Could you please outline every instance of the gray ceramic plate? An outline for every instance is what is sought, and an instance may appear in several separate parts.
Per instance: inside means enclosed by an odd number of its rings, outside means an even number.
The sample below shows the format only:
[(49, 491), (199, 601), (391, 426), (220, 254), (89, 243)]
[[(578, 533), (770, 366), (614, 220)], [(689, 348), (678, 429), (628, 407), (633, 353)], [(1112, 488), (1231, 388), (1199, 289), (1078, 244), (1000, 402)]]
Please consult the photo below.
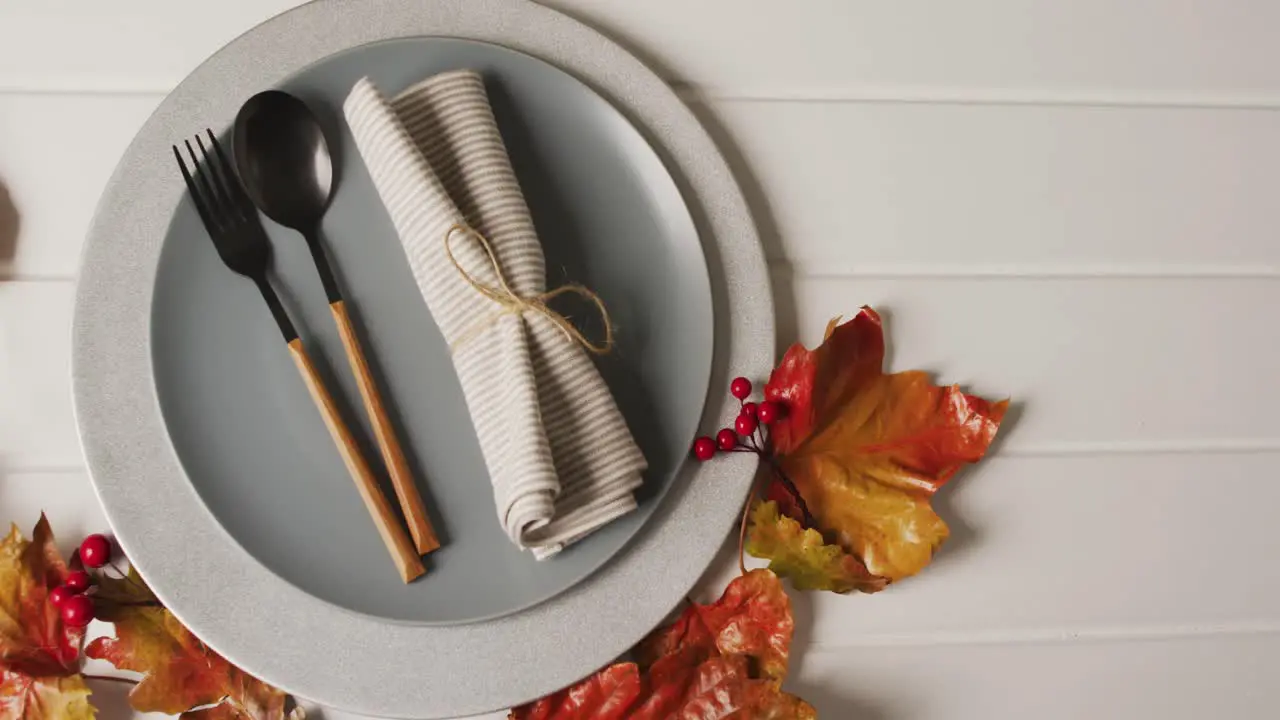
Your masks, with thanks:
[[(102, 200), (86, 247), (77, 302), (74, 365), (77, 417), (96, 488), (122, 545), (165, 602), (203, 639), (254, 674), (318, 702), (375, 715), (441, 717), (485, 711), (532, 699), (595, 670), (631, 645), (677, 603), (713, 555), (741, 506), (751, 469), (742, 457), (696, 467), (684, 461), (688, 440), (697, 428), (713, 429), (734, 414), (723, 389), (733, 375), (762, 376), (772, 359), (772, 311), (764, 262), (741, 195), (708, 137), (663, 82), (610, 41), (560, 14), (520, 0), (332, 0), (303, 6), (250, 32), (207, 61), (167, 98), (128, 149)], [(341, 141), (343, 177), (325, 229), (447, 539), (429, 577), (407, 588), (398, 583), (256, 297), (218, 263), (186, 202), (167, 146), (204, 127), (225, 128), (242, 100), (258, 89), (283, 84), (332, 114), (351, 81), (366, 73), (391, 92), (432, 71), (462, 66), (483, 68), (552, 266), (602, 292), (622, 330), (620, 353), (601, 365), (651, 463), (643, 509), (549, 563), (536, 563), (509, 547), (498, 529), (479, 453), (440, 339), (411, 282), (389, 224), (358, 161)], [(323, 347), (346, 398), (356, 398), (300, 240), (273, 231), (284, 286), (313, 346)]]
[[(703, 410), (712, 358), (711, 292), (697, 232), (677, 187), (650, 146), (625, 118), (585, 85), (543, 61), (491, 44), (444, 38), (415, 38), (371, 44), (327, 58), (281, 84), (331, 121), (330, 140), (341, 175), (322, 231), (344, 284), (348, 303), (367, 332), (367, 348), (398, 418), (405, 450), (415, 462), (444, 547), (429, 557), (429, 576), (408, 585), (401, 582), (255, 287), (223, 266), (188, 199), (181, 201), (165, 239), (154, 293), (151, 338), (156, 387), (167, 428), (187, 475), (219, 524), (253, 556), (284, 579), (323, 600), (382, 619), (427, 622), (468, 622), (518, 611), (565, 590), (616, 553), (650, 515), (684, 461)], [(578, 281), (598, 291), (617, 326), (617, 352), (597, 363), (649, 463), (640, 509), (543, 563), (514, 547), (499, 526), (491, 486), (448, 349), (424, 304), (392, 225), (340, 116), (343, 98), (364, 75), (390, 95), (431, 74), (458, 68), (480, 70), (546, 253), (550, 286)], [(302, 236), (268, 222), (279, 284), (310, 347), (323, 352), (355, 419), (365, 420), (321, 286)]]

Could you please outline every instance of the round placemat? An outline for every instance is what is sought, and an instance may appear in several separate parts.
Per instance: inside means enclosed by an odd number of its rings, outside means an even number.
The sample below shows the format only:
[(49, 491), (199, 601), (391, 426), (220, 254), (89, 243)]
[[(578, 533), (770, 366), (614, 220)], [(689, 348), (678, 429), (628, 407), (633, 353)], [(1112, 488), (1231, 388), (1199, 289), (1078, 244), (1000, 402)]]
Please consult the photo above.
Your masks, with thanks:
[(165, 233), (185, 189), (171, 162), (170, 144), (204, 127), (227, 127), (243, 99), (260, 89), (278, 84), (320, 59), (373, 42), (415, 36), (444, 36), (498, 44), (548, 62), (581, 80), (622, 111), (650, 140), (675, 178), (696, 223), (710, 274), (714, 309), (711, 391), (699, 426), (709, 431), (734, 417), (737, 405), (723, 391), (732, 376), (763, 377), (774, 359), (773, 311), (766, 265), (745, 200), (709, 136), (663, 81), (615, 43), (565, 15), (523, 0), (321, 0), (281, 15), (243, 35), (196, 69), (156, 110), (125, 153), (99, 204), (83, 254), (74, 321), (73, 382), (77, 419), (89, 469), (105, 511), (123, 547), (163, 600), (196, 634), (245, 670), (307, 699), (364, 714), (403, 717), (449, 717), (485, 712), (530, 700), (583, 677), (625, 651), (675, 607), (708, 564), (738, 516), (753, 470), (750, 457), (728, 457), (703, 465), (686, 464), (647, 524), (610, 562), (573, 588), (532, 608), (489, 621), (447, 626), (397, 623), (356, 613), (303, 591), (251, 557), (218, 522), (187, 477), (160, 411), (151, 359), (151, 312)]

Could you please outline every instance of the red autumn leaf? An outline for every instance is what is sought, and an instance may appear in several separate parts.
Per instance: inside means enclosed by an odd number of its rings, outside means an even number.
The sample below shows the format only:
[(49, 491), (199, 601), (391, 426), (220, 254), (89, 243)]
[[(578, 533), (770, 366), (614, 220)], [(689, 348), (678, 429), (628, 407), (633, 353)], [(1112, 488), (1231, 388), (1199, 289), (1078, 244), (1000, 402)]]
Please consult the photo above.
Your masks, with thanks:
[[(207, 720), (281, 720), (286, 716), (287, 695), (236, 668), (198, 639), (155, 599), (136, 572), (123, 579), (105, 578), (100, 579), (99, 618), (115, 624), (115, 637), (96, 638), (86, 649), (88, 657), (106, 660), (118, 668), (142, 673), (144, 677), (130, 693), (130, 704), (140, 712), (159, 712)], [(215, 706), (195, 711), (191, 709), (206, 705)]]
[(90, 720), (95, 714), (88, 700), (90, 692), (78, 672), (79, 656), (85, 631), (63, 624), (58, 610), (49, 600), (49, 591), (63, 584), (68, 574), (68, 567), (59, 553), (47, 518), (42, 514), (29, 542), (14, 525), (8, 536), (0, 541), (0, 718), (28, 720)]
[(52, 531), (46, 517), (42, 514), (30, 542), (25, 539), (16, 526), (12, 526), (9, 536), (0, 542), (0, 667), (33, 676), (67, 676), (77, 672), (79, 650), (83, 641), (84, 631), (64, 625), (58, 610), (48, 599), (49, 591), (63, 584), (69, 571), (57, 550)]
[(636, 649), (637, 660), (642, 667), (653, 671), (659, 662), (694, 647), (716, 655), (740, 655), (752, 657), (757, 661), (763, 677), (780, 681), (786, 676), (791, 638), (794, 630), (790, 601), (774, 573), (757, 570), (736, 578), (727, 587), (720, 599), (709, 605), (690, 604), (675, 623), (650, 635)]
[(572, 687), (510, 712), (510, 720), (756, 720), (760, 718), (806, 720), (817, 716), (810, 705), (779, 690), (786, 675), (793, 624), (790, 603), (776, 575), (767, 570), (756, 570), (734, 580), (719, 600), (709, 605), (691, 604), (673, 624), (655, 631), (636, 648), (636, 663), (617, 663)]
[[(937, 387), (921, 372), (883, 373), (884, 339), (879, 315), (868, 307), (844, 325), (833, 319), (821, 346), (811, 351), (798, 344), (791, 347), (765, 387), (766, 398), (785, 405), (785, 415), (769, 429), (777, 464), (801, 494), (818, 531), (866, 568), (866, 575), (857, 582), (857, 588), (870, 593), (924, 568), (949, 531), (930, 506), (932, 495), (964, 465), (980, 460), (993, 440), (1007, 408), (1007, 401), (992, 403), (952, 387)], [(782, 482), (776, 480), (765, 494), (797, 520), (803, 519)], [(843, 562), (828, 564), (856, 577)], [(793, 548), (786, 553), (792, 561), (803, 553)], [(763, 552), (759, 555), (773, 560), (782, 553)], [(752, 527), (753, 536), (774, 529)], [(787, 575), (784, 562), (773, 568)]]
[(534, 702), (511, 714), (512, 718), (523, 720), (622, 720), (641, 692), (641, 682), (639, 668), (633, 663), (621, 663), (606, 668), (575, 686)]
[[(668, 718), (675, 720), (810, 720), (816, 718), (816, 710), (798, 698), (780, 691), (777, 683), (766, 680), (752, 679), (749, 675), (749, 664), (747, 658), (739, 655), (712, 658), (698, 667), (682, 704), (677, 711), (669, 715), (652, 715), (653, 720)], [(642, 720), (638, 714), (633, 720)]]

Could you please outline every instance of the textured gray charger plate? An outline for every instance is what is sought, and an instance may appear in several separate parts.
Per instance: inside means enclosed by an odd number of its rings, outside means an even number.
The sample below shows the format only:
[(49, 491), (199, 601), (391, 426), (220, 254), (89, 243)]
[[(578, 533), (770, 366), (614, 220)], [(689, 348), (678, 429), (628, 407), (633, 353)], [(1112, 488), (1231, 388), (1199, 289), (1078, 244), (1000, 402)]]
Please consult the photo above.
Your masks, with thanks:
[[(644, 527), (609, 563), (555, 598), (497, 619), (458, 626), (390, 622), (370, 615), (398, 616), (395, 607), (368, 607), (339, 597), (343, 589), (310, 587), (296, 576), (286, 580), (244, 537), (219, 523), (227, 518), (184, 471), (192, 444), (170, 434), (155, 387), (165, 385), (163, 363), (153, 364), (153, 302), (165, 291), (166, 235), (183, 192), (168, 150), (170, 143), (203, 127), (227, 127), (242, 99), (338, 52), (385, 39), (431, 35), (497, 43), (552, 63), (590, 85), (642, 129), (678, 182), (698, 229), (711, 278), (714, 311), (711, 392), (699, 425), (708, 430), (731, 418), (737, 408), (722, 391), (733, 375), (763, 376), (773, 357), (773, 315), (766, 268), (746, 206), (723, 160), (694, 118), (663, 82), (618, 46), (566, 16), (521, 0), (439, 0), (434, 2), (333, 0), (311, 4), (276, 18), (237, 40), (200, 67), (165, 100), (130, 146), (103, 196), (83, 257), (75, 320), (74, 381), (77, 415), (87, 459), (104, 508), (125, 549), (164, 600), (199, 636), (247, 670), (304, 697), (365, 714), (407, 717), (445, 717), (482, 712), (529, 700), (581, 677), (623, 652), (676, 605), (713, 556), (741, 508), (751, 471), (748, 459), (738, 456), (700, 466), (687, 465)], [(335, 528), (328, 543), (348, 542)], [(308, 316), (308, 329), (324, 328)]]

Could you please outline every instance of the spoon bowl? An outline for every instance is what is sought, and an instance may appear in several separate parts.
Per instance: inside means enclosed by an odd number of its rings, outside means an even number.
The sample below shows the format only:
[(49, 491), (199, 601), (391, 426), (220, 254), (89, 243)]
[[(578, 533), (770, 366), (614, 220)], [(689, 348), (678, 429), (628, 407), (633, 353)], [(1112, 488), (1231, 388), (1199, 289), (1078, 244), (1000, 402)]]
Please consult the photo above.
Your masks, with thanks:
[(242, 107), (236, 117), (233, 140), (235, 160), (242, 182), (255, 205), (273, 221), (312, 237), (327, 208), (332, 191), (334, 174), (331, 155), (320, 122), (305, 103), (291, 94), (273, 89), (253, 95)]

